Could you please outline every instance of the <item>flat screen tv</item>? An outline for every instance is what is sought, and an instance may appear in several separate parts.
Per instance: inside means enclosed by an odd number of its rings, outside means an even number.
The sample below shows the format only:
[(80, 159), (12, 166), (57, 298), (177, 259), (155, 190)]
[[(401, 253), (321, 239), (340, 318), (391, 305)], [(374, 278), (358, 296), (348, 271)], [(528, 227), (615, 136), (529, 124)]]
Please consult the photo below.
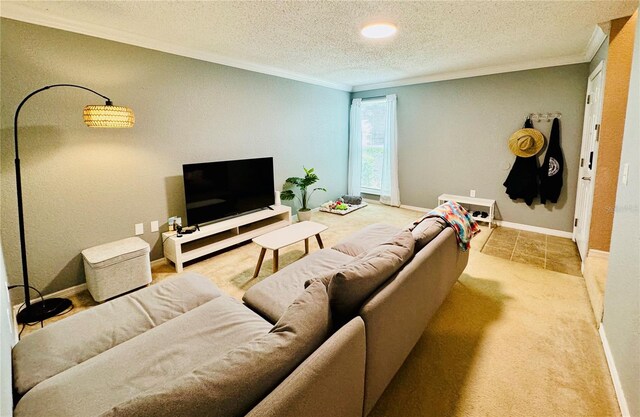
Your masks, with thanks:
[(189, 225), (203, 224), (257, 210), (269, 207), (275, 203), (273, 164), (273, 157), (263, 158), (210, 162), (190, 164), (183, 164), (183, 171), (187, 221)]

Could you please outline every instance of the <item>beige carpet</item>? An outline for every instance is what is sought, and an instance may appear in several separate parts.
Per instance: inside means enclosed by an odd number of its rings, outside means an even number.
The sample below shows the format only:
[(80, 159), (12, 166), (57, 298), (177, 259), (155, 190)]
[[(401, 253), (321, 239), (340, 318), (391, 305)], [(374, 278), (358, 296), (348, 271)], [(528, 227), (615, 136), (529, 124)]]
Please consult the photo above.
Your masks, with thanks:
[[(590, 308), (583, 278), (547, 270), (483, 254), (479, 250), (490, 236), (490, 230), (484, 227), (482, 233), (474, 239), (467, 269), (378, 403), (371, 416), (399, 417), (456, 416), (618, 416), (619, 412), (603, 352)], [(225, 291), (238, 298), (254, 283), (271, 274), (271, 258), (265, 260), (259, 277), (253, 281), (251, 277), (260, 249), (253, 244), (247, 244), (186, 267), (191, 271), (199, 272), (209, 277)], [(367, 224), (381, 222), (402, 226), (419, 216), (418, 212), (373, 205), (345, 216), (314, 212), (314, 220), (330, 227), (322, 236), (326, 247)], [(304, 244), (300, 244), (282, 251), (280, 262), (282, 268), (304, 254)], [(174, 272), (167, 264), (154, 268), (154, 278), (160, 281)], [(85, 293), (74, 299), (78, 311), (93, 304)], [(317, 250), (317, 244), (312, 241), (311, 250)]]
[(372, 416), (620, 416), (611, 381), (582, 278), (550, 271), (485, 255), (472, 250), (469, 266), (378, 404)]

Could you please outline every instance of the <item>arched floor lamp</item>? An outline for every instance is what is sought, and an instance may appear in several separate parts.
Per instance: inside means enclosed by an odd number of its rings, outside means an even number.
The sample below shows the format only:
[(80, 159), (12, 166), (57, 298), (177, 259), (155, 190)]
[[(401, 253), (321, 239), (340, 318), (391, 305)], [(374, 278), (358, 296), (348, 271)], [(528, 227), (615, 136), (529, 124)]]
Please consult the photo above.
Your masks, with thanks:
[(69, 87), (83, 89), (99, 96), (106, 100), (105, 105), (86, 105), (83, 112), (84, 123), (89, 127), (116, 128), (128, 128), (133, 126), (135, 121), (133, 111), (126, 107), (114, 106), (109, 98), (89, 88), (72, 84), (54, 84), (35, 90), (24, 98), (17, 108), (14, 119), (15, 162), (18, 215), (25, 302), (24, 308), (19, 311), (16, 319), (19, 324), (25, 324), (36, 323), (64, 312), (72, 306), (71, 300), (63, 298), (50, 298), (32, 304), (30, 297), (25, 236), (20, 164), (18, 142), (18, 116), (23, 105), (33, 96), (43, 91), (57, 87)]

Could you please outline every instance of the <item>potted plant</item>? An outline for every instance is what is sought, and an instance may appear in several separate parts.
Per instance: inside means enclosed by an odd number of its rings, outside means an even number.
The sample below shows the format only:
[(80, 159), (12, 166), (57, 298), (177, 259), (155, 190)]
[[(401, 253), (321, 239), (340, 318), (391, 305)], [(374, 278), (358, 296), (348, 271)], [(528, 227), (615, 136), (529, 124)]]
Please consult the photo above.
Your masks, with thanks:
[[(282, 200), (292, 200), (295, 198), (300, 202), (301, 207), (298, 211), (298, 221), (306, 221), (311, 219), (311, 212), (308, 206), (309, 201), (314, 192), (318, 190), (325, 191), (326, 193), (326, 189), (318, 187), (313, 189), (309, 194), (308, 188), (319, 180), (318, 176), (314, 173), (314, 168), (308, 169), (303, 167), (305, 174), (304, 178), (296, 177), (287, 178), (285, 182), (280, 196)], [(300, 191), (300, 197), (297, 196), (291, 188), (298, 187)]]

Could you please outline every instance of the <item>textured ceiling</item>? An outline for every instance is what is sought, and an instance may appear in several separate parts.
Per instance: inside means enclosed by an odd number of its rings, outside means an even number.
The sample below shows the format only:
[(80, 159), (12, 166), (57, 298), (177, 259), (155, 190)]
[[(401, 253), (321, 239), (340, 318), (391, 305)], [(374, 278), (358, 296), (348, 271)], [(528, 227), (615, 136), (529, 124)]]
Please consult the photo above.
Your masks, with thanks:
[[(382, 83), (411, 78), (491, 67), (506, 67), (527, 62), (578, 62), (583, 57), (597, 24), (632, 14), (639, 1), (432, 1), (417, 2), (307, 1), (200, 2), (186, 1), (45, 1), (14, 2), (3, 0), (0, 13), (4, 16), (169, 51), (269, 73), (277, 73), (345, 88)], [(359, 32), (363, 25), (377, 21), (390, 21), (398, 26), (398, 34), (391, 39), (373, 40), (363, 38)]]

